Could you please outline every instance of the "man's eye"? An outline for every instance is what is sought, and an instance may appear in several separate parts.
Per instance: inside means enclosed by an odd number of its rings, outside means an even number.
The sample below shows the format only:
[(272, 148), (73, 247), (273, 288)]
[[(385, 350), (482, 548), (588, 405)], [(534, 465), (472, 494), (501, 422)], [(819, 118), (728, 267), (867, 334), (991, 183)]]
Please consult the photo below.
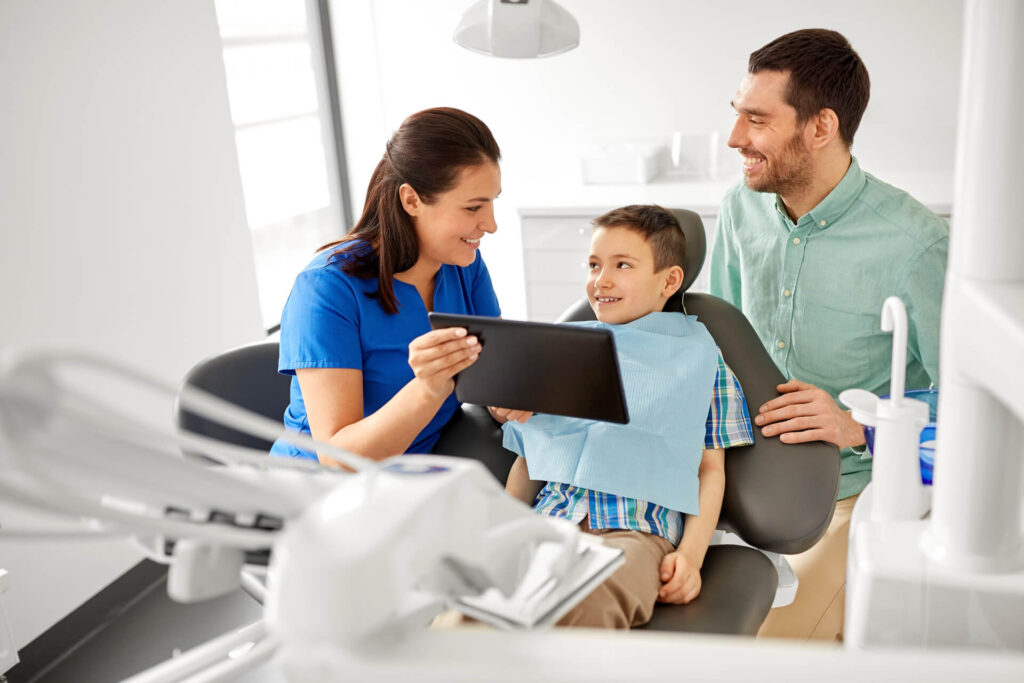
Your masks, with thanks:
[(751, 118), (749, 120), (752, 125), (763, 125), (764, 121), (760, 119)]
[(467, 211), (471, 213), (475, 213), (479, 211), (481, 207), (479, 206), (475, 206), (471, 207), (467, 207)]

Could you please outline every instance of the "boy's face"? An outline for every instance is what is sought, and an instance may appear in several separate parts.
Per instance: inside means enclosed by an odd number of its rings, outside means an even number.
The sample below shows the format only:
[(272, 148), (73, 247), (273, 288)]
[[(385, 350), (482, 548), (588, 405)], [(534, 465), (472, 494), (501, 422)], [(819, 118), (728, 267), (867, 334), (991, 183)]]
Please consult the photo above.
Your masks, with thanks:
[(666, 301), (681, 285), (684, 271), (677, 265), (655, 272), (654, 267), (654, 253), (642, 234), (628, 227), (609, 226), (598, 228), (594, 231), (589, 259), (589, 272), (586, 287), (589, 302), (599, 321), (617, 324), (628, 323), (652, 312), (662, 311)]

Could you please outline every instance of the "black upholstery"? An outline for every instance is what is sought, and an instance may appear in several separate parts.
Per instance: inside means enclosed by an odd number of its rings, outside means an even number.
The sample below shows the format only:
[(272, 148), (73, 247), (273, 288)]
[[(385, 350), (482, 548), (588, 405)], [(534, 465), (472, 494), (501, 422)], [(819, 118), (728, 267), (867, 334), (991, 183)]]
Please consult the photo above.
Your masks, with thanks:
[(706, 237), (701, 218), (695, 212), (683, 209), (674, 209), (673, 212), (680, 224), (685, 238), (686, 249), (684, 269), (684, 278), (680, 288), (680, 292), (686, 292), (699, 275), (706, 257)]
[(502, 447), (502, 428), (484, 407), (465, 403), (447, 423), (433, 449), (433, 453), (473, 458), (484, 464), (500, 483), (504, 485), (516, 455)]
[[(729, 450), (726, 459), (726, 484), (721, 527), (735, 532), (751, 545), (782, 554), (795, 554), (810, 548), (826, 531), (835, 508), (840, 476), (839, 449), (828, 443), (785, 444), (776, 437), (764, 437), (755, 427), (753, 445)], [(726, 361), (739, 379), (753, 417), (759, 405), (779, 395), (776, 386), (785, 380), (743, 314), (729, 303), (708, 294), (687, 293), (684, 298), (685, 309), (704, 323), (718, 343)]]
[[(182, 385), (193, 386), (280, 422), (290, 401), (290, 376), (277, 373), (279, 346), (277, 341), (265, 341), (238, 347), (201, 361), (186, 374)], [(497, 479), (504, 483), (515, 456), (501, 446), (502, 438), (501, 428), (484, 407), (465, 404), (446, 425), (434, 449), (435, 453), (474, 458), (482, 462)], [(178, 425), (194, 433), (235, 444), (268, 451), (272, 444), (264, 439), (246, 434), (201, 417), (176, 404), (175, 409)]]
[[(290, 377), (277, 372), (279, 345), (275, 340), (242, 346), (219, 354), (201, 361), (186, 374), (182, 384), (201, 389), (274, 420), (281, 421), (290, 400)], [(246, 434), (201, 417), (176, 405), (177, 425), (195, 433), (249, 448), (269, 450), (272, 444), (261, 438)]]
[(657, 605), (650, 621), (642, 628), (667, 631), (755, 636), (771, 608), (778, 579), (774, 564), (762, 553), (747, 547), (732, 545), (710, 546), (701, 569), (702, 587), (700, 595), (688, 605)]

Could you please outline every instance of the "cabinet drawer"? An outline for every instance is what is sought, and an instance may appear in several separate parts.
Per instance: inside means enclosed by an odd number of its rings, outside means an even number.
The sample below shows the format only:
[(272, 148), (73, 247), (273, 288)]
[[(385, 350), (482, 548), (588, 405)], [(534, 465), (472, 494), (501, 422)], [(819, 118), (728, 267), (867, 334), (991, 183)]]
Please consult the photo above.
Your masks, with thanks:
[(576, 216), (564, 217), (524, 217), (521, 221), (522, 240), (524, 249), (550, 249), (579, 250), (585, 253), (589, 248), (592, 232), (590, 221), (592, 217)]
[(579, 292), (583, 293), (587, 276), (588, 256), (588, 250), (525, 250), (524, 255), (524, 265), (526, 282), (539, 282), (575, 283)]

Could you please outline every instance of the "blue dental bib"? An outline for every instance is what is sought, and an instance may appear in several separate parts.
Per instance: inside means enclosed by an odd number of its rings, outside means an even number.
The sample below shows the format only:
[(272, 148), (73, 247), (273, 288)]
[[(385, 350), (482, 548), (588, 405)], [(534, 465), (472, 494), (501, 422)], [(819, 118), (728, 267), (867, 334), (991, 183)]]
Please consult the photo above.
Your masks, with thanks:
[(511, 422), (504, 424), (504, 447), (526, 457), (531, 479), (569, 484), (583, 488), (651, 502), (686, 514), (698, 514), (698, 471), (705, 440), (707, 420), (717, 368), (717, 346), (704, 325), (691, 315), (657, 312), (620, 326), (592, 321), (571, 324), (610, 329), (614, 336), (630, 421), (627, 425), (542, 414), (535, 415), (525, 424)]

